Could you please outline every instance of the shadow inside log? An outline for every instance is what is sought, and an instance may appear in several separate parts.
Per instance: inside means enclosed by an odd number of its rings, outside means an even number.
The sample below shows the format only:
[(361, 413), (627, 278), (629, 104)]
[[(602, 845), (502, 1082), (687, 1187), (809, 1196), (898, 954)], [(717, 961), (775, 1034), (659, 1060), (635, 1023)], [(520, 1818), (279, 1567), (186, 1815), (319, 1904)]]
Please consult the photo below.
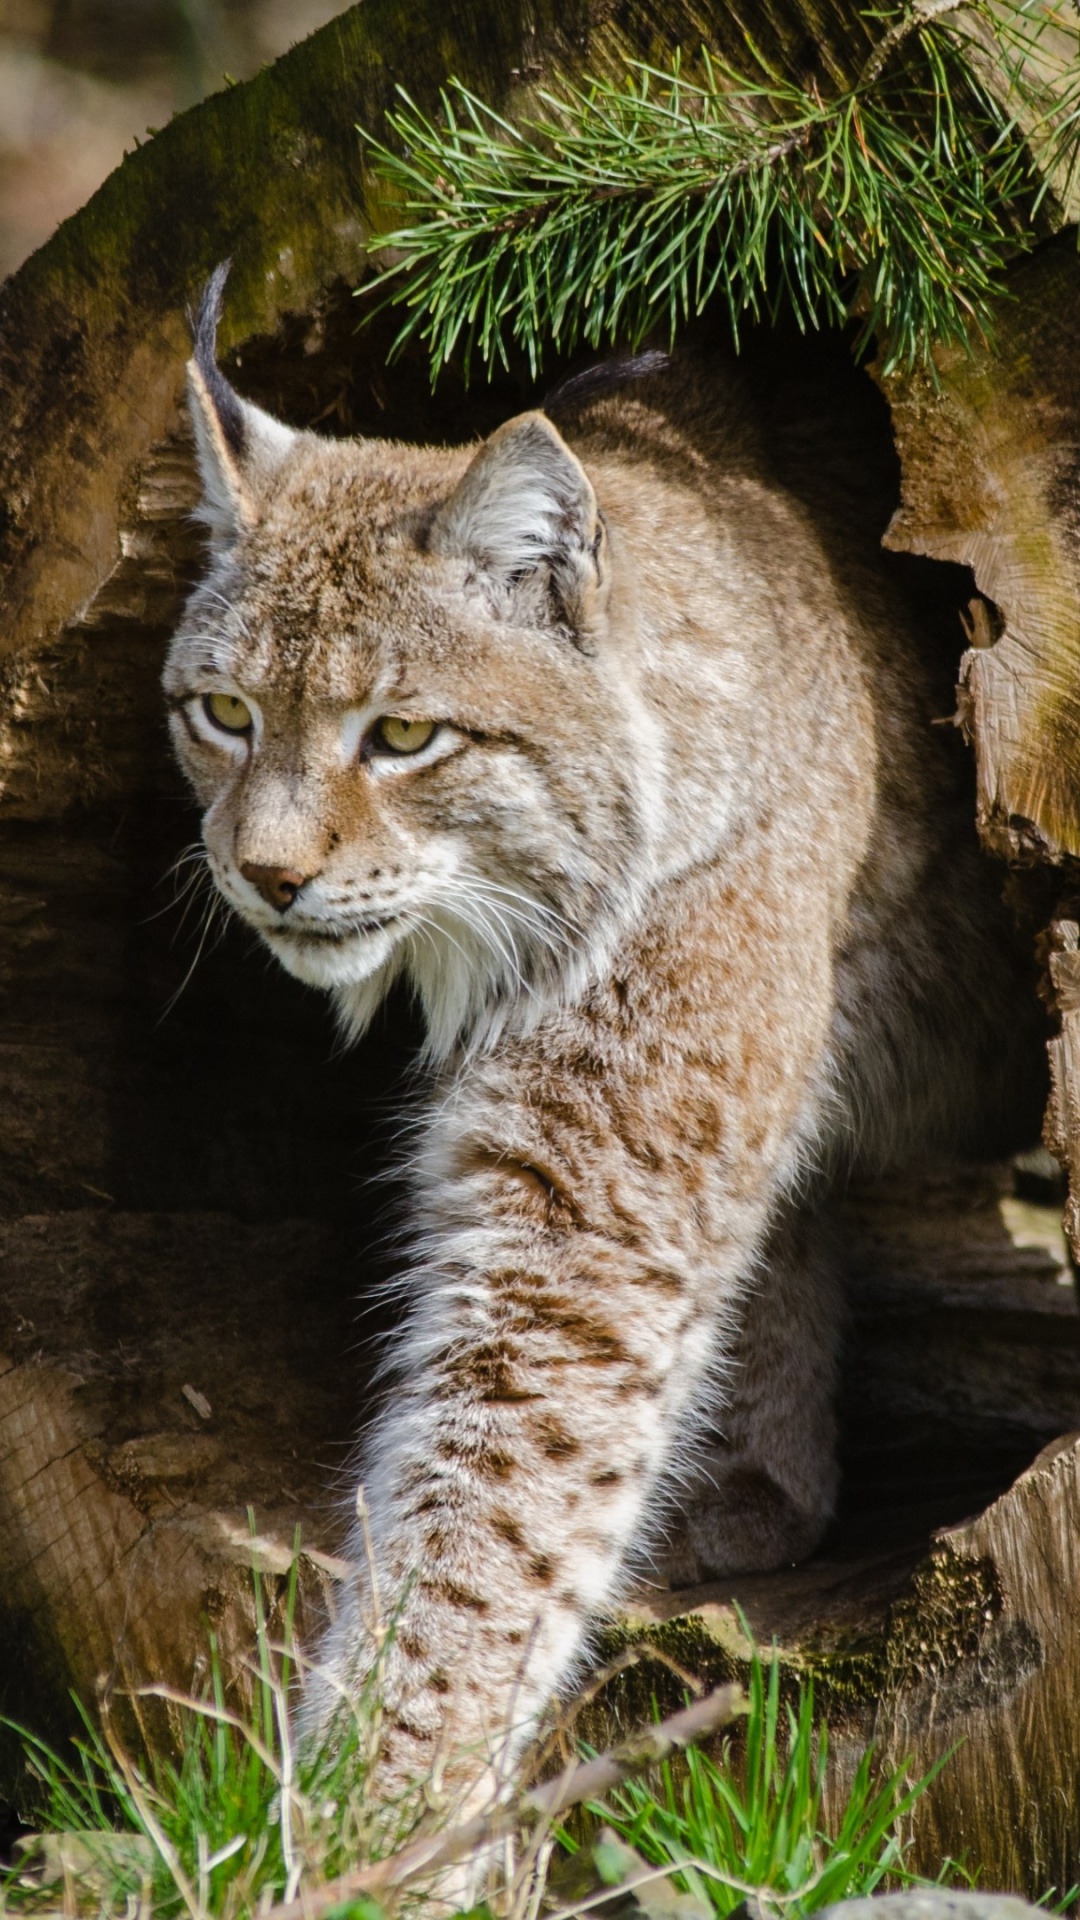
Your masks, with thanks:
[[(396, 998), (359, 1049), (340, 1052), (325, 1002), (279, 972), (241, 929), (219, 922), (184, 859), (198, 822), (169, 755), (157, 681), (164, 649), (200, 556), (191, 450), (183, 424), (132, 480), (121, 558), (93, 601), (20, 681), (0, 815), (0, 1201), (0, 1710), (55, 1738), (72, 1726), (69, 1691), (144, 1673), (198, 1685), (209, 1623), (238, 1674), (253, 1626), (248, 1509), (266, 1577), (283, 1584), (297, 1528), (302, 1532), (305, 1618), (331, 1604), (353, 1438), (374, 1405), (373, 1362), (395, 1306), (375, 1293), (408, 1210), (391, 1170), (402, 1117), (416, 1091), (414, 1014)], [(888, 1666), (889, 1625), (940, 1530), (984, 1510), (1056, 1435), (1080, 1424), (1080, 1324), (1054, 1196), (1006, 1168), (948, 1171), (850, 1192), (844, 1206), (853, 1300), (843, 1408), (845, 1485), (836, 1527), (808, 1567), (734, 1583), (752, 1633), (796, 1651), (864, 1737)], [(385, 333), (356, 338), (356, 307), (343, 288), (270, 340), (248, 341), (226, 365), (243, 392), (296, 424), (417, 439), (472, 439), (536, 398), (522, 370), (469, 394), (452, 375), (433, 401), (417, 360), (384, 369)], [(750, 341), (748, 364), (778, 413), (793, 383), (865, 422), (867, 461), (859, 509), (880, 533), (897, 499), (897, 469), (884, 404), (838, 340), (805, 343)], [(737, 1670), (747, 1651), (727, 1591), (639, 1595), (615, 1638), (660, 1637), (692, 1672)], [(972, 590), (964, 570), (896, 557), (924, 597), (947, 710), (962, 639), (956, 611)], [(628, 1681), (607, 1702), (611, 1716), (641, 1706)], [(968, 1613), (999, 1604), (976, 1583), (962, 1589)]]

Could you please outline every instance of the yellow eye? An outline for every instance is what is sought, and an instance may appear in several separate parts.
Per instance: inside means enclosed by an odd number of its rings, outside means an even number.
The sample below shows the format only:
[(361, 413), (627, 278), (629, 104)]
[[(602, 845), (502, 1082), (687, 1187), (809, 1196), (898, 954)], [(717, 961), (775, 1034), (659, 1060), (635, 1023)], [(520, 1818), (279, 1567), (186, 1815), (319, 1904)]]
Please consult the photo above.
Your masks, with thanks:
[(397, 754), (412, 754), (418, 752), (430, 741), (436, 730), (434, 723), (423, 720), (412, 720), (397, 716), (384, 716), (376, 723), (375, 734), (380, 744)]
[(252, 714), (245, 702), (237, 697), (222, 693), (213, 693), (205, 696), (203, 703), (205, 713), (215, 726), (228, 733), (239, 734), (248, 731), (252, 724)]

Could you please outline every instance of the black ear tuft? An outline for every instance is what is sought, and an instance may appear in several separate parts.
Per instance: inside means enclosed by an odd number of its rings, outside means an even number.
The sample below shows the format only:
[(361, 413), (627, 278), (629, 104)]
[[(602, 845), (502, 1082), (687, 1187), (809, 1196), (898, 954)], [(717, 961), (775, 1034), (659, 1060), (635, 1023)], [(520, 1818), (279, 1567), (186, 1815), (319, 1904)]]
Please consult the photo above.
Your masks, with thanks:
[(231, 259), (226, 259), (217, 266), (207, 282), (202, 295), (197, 316), (192, 323), (194, 358), (217, 416), (226, 445), (234, 456), (241, 457), (245, 448), (245, 427), (243, 410), (238, 398), (217, 365), (216, 342), (225, 285), (231, 268)]
[(541, 404), (543, 412), (549, 415), (588, 404), (593, 399), (635, 381), (654, 377), (667, 371), (672, 364), (671, 356), (662, 350), (650, 349), (635, 355), (623, 354), (594, 365), (567, 377), (546, 394)]
[(218, 266), (205, 286), (197, 317), (192, 318), (193, 354), (187, 368), (187, 392), (203, 498), (199, 511), (218, 548), (223, 551), (245, 531), (256, 526), (297, 438), (292, 430), (235, 393), (216, 363), (216, 342), (224, 289), (230, 264), (227, 260)]

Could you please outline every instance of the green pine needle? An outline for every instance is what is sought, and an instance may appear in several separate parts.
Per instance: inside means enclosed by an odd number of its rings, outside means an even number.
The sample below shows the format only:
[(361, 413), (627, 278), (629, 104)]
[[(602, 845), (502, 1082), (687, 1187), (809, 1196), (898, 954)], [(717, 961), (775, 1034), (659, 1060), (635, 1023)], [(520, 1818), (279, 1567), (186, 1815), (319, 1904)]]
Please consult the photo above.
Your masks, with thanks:
[(539, 96), (541, 112), (516, 126), (454, 80), (442, 91), (440, 119), (428, 118), (407, 95), (388, 121), (396, 146), (367, 140), (380, 192), (400, 209), (401, 224), (380, 242), (394, 257), (373, 287), (405, 313), (394, 351), (416, 337), (426, 345), (435, 373), (457, 352), (490, 368), (521, 349), (535, 374), (548, 351), (674, 332), (715, 297), (725, 304), (737, 339), (740, 321), (792, 312), (801, 328), (859, 318), (861, 347), (875, 338), (887, 369), (925, 361), (931, 341), (964, 342), (972, 326), (985, 330), (1008, 263), (1030, 245), (1049, 179), (1071, 171), (1080, 142), (1079, 34), (1063, 0), (926, 0), (889, 22), (857, 85), (830, 99), (774, 70), (748, 39), (745, 72), (704, 52), (697, 79), (636, 64), (623, 84), (601, 79)]

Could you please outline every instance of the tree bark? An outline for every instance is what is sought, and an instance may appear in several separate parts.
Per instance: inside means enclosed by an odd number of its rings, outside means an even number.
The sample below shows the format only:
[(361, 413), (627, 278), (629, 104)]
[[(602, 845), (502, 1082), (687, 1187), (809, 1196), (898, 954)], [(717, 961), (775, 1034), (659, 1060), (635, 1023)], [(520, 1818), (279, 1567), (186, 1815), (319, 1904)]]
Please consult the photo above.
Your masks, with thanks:
[[(1078, 1856), (1073, 1809), (1077, 1759), (1077, 1500), (1080, 1493), (1080, 1317), (1057, 1206), (1019, 1197), (1008, 1170), (983, 1168), (870, 1184), (849, 1194), (842, 1220), (851, 1273), (852, 1325), (842, 1407), (846, 1482), (838, 1526), (808, 1565), (685, 1594), (640, 1593), (608, 1637), (603, 1653), (649, 1648), (710, 1685), (746, 1677), (749, 1649), (743, 1620), (761, 1650), (777, 1644), (787, 1686), (810, 1677), (831, 1732), (829, 1807), (837, 1814), (868, 1741), (894, 1767), (909, 1762), (913, 1778), (952, 1755), (914, 1811), (909, 1864), (932, 1878), (948, 1854), (980, 1869), (980, 1885), (1042, 1892), (1074, 1883)], [(616, 1679), (586, 1721), (592, 1740), (681, 1694), (674, 1673), (644, 1651), (641, 1663)]]
[[(646, 7), (368, 0), (249, 83), (218, 94), (144, 145), (0, 292), (0, 996), (0, 1708), (54, 1734), (71, 1722), (66, 1692), (133, 1675), (189, 1685), (205, 1658), (207, 1620), (237, 1669), (252, 1628), (248, 1507), (267, 1579), (283, 1585), (297, 1525), (303, 1526), (303, 1601), (333, 1603), (336, 1528), (328, 1492), (367, 1404), (368, 1322), (355, 1324), (353, 1299), (379, 1270), (372, 1202), (356, 1186), (387, 1157), (377, 1115), (397, 1101), (412, 1030), (400, 1006), (358, 1057), (335, 1059), (326, 1017), (293, 983), (264, 973), (233, 934), (180, 934), (160, 879), (196, 826), (167, 752), (157, 684), (162, 651), (199, 559), (192, 460), (181, 400), (187, 306), (218, 259), (234, 257), (222, 344), (242, 390), (299, 426), (468, 440), (535, 397), (523, 369), (467, 394), (451, 371), (432, 400), (417, 358), (386, 368), (387, 325), (355, 332), (368, 223), (356, 123), (378, 130), (398, 81), (427, 109), (451, 72), (511, 114), (540, 82), (708, 44), (738, 60), (747, 28), (782, 69), (849, 82), (871, 51), (871, 27), (849, 0), (786, 0), (768, 10), (666, 1)], [(812, 1670), (834, 1727), (834, 1791), (867, 1736), (922, 1765), (966, 1739), (915, 1815), (919, 1864), (967, 1849), (989, 1878), (1036, 1893), (1080, 1876), (1071, 1794), (1080, 1760), (1080, 1608), (1076, 1607), (1077, 1443), (1041, 1451), (1080, 1422), (1080, 1317), (1046, 1168), (968, 1172), (853, 1196), (846, 1210), (856, 1301), (846, 1400), (848, 1510), (830, 1548), (805, 1570), (738, 1582), (737, 1598), (759, 1640), (778, 1636), (791, 1672)], [(1080, 829), (1078, 652), (1076, 259), (1062, 240), (1019, 269), (992, 343), (938, 358), (938, 378), (884, 381), (904, 471), (891, 545), (972, 567), (978, 594), (958, 709), (977, 750), (979, 826), (1044, 945), (1047, 990), (1060, 1014), (1048, 1143), (1080, 1175)], [(613, 1643), (648, 1637), (708, 1679), (743, 1670), (746, 1651), (727, 1590), (645, 1600), (613, 1629)], [(636, 1712), (645, 1669), (610, 1688), (603, 1714)]]
[(1013, 891), (1039, 929), (1045, 968), (1044, 990), (1061, 1028), (1051, 1047), (1052, 1098), (1047, 1120), (1047, 1144), (1070, 1173), (1066, 1220), (1074, 1254), (1080, 1254), (1080, 962), (1077, 958), (1077, 861), (1080, 855), (1080, 376), (1077, 364), (1075, 315), (1080, 294), (1080, 266), (1073, 234), (1063, 235), (1012, 274), (1011, 301), (999, 305), (991, 340), (966, 353), (938, 351), (934, 374), (885, 381), (902, 461), (903, 497), (887, 538), (890, 546), (968, 565), (993, 621), (980, 603), (960, 670), (958, 719), (974, 741), (978, 783), (977, 820), (985, 845), (1021, 872)]

